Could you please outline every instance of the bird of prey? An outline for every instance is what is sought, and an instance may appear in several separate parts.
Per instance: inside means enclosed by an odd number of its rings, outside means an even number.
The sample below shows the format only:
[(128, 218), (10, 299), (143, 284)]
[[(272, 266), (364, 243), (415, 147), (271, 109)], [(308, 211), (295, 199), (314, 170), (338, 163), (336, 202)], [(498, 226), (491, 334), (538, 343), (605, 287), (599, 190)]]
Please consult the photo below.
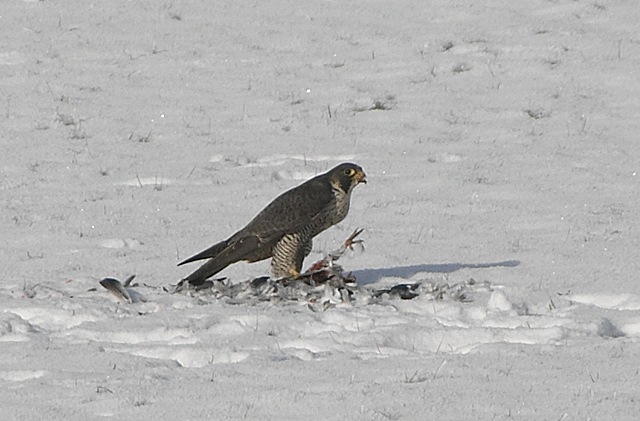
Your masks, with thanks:
[(313, 237), (344, 219), (349, 211), (351, 193), (356, 185), (367, 182), (363, 168), (353, 163), (343, 163), (326, 172), (308, 180), (302, 184), (283, 193), (270, 203), (243, 228), (227, 239), (179, 263), (178, 266), (200, 260), (209, 259), (206, 263), (181, 281), (179, 285), (190, 284), (196, 287), (203, 284), (206, 280), (231, 264), (240, 261), (257, 262), (271, 257), (271, 271), (275, 277), (294, 277), (300, 274), (304, 258), (311, 252)]

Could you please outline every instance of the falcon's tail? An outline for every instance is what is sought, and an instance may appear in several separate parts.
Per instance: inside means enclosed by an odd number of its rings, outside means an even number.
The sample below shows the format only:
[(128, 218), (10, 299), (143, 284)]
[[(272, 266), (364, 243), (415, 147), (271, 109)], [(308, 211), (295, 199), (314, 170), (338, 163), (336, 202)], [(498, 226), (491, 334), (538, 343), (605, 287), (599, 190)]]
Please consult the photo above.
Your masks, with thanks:
[(247, 260), (251, 262), (261, 260), (270, 257), (270, 253), (267, 255), (260, 254), (260, 250), (259, 238), (254, 235), (240, 237), (235, 235), (229, 239), (216, 244), (178, 264), (181, 265), (199, 260), (210, 259), (194, 272), (182, 280), (181, 283), (187, 282), (192, 285), (197, 286), (202, 284), (209, 278), (230, 265), (241, 260)]
[(214, 258), (221, 254), (225, 250), (229, 244), (229, 240), (225, 240), (220, 242), (201, 252), (179, 263), (178, 262), (178, 266), (196, 261), (205, 259), (210, 258)]
[(207, 262), (195, 271), (189, 275), (179, 282), (179, 286), (185, 283), (189, 283), (191, 285), (196, 287), (201, 285), (211, 277), (225, 268), (233, 262), (225, 261), (221, 262), (214, 259)]
[(201, 285), (209, 278), (225, 268), (234, 261), (221, 256), (224, 252), (228, 250), (229, 241), (225, 240), (179, 263), (178, 266), (200, 260), (207, 259), (211, 259), (195, 271), (181, 281), (178, 285), (179, 287), (187, 283), (197, 287)]

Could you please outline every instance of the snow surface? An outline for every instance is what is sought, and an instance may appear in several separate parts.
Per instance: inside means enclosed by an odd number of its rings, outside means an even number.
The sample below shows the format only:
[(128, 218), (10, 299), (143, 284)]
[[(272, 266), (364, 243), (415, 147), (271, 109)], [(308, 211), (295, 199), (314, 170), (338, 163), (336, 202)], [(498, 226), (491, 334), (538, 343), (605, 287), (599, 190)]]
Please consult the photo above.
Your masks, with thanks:
[[(0, 9), (0, 204), (3, 274), (0, 285), (0, 420), (175, 419), (240, 419), (637, 420), (640, 413), (640, 194), (640, 118), (640, 3), (622, 0), (446, 1), (416, 1), (134, 2), (20, 1)], [(355, 189), (348, 219), (317, 237), (308, 265), (337, 247), (358, 226), (366, 247), (339, 260), (363, 287), (415, 282), (467, 286), (469, 301), (428, 295), (411, 300), (387, 299), (338, 304), (323, 311), (305, 302), (234, 305), (206, 294), (169, 294), (161, 287), (174, 284), (196, 266), (176, 267), (178, 261), (235, 232), (279, 193), (346, 160), (364, 167), (369, 183)], [(134, 273), (139, 286), (130, 289), (134, 303), (122, 302), (98, 284), (106, 276), (123, 280)], [(221, 274), (238, 281), (269, 273), (269, 262), (231, 266)]]

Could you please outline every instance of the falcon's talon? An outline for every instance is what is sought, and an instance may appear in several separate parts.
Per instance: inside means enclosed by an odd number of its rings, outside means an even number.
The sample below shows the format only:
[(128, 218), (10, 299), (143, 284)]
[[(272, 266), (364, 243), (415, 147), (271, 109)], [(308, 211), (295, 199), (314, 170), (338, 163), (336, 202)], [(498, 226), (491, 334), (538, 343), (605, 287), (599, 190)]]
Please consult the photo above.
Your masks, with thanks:
[(358, 235), (364, 231), (364, 229), (356, 229), (351, 235), (345, 242), (345, 246), (352, 250), (354, 249), (352, 248), (353, 244), (356, 244), (362, 243), (365, 241), (361, 240), (355, 240), (355, 239)]
[[(269, 204), (243, 228), (226, 240), (220, 242), (178, 264), (180, 265), (198, 260), (209, 259), (204, 265), (181, 281), (194, 285), (201, 285), (206, 280), (231, 264), (240, 261), (256, 262), (272, 257), (271, 269), (276, 278), (298, 277), (305, 257), (309, 254), (312, 248), (312, 239), (321, 232), (343, 220), (347, 216), (351, 194), (355, 186), (361, 183), (366, 183), (366, 176), (360, 166), (350, 163), (343, 163), (326, 172), (315, 177), (283, 193)], [(363, 230), (355, 230), (345, 248), (357, 242), (353, 239)]]
[(301, 273), (297, 270), (293, 268), (292, 268), (288, 270), (291, 277), (295, 278), (299, 276), (300, 274)]

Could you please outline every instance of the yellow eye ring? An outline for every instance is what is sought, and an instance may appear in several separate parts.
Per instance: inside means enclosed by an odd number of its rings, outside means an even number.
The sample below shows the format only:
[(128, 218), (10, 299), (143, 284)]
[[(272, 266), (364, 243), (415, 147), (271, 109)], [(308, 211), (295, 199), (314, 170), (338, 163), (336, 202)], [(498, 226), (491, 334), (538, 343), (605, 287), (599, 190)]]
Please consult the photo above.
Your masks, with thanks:
[(351, 177), (352, 176), (355, 174), (355, 170), (352, 168), (348, 168), (344, 170), (344, 174)]

